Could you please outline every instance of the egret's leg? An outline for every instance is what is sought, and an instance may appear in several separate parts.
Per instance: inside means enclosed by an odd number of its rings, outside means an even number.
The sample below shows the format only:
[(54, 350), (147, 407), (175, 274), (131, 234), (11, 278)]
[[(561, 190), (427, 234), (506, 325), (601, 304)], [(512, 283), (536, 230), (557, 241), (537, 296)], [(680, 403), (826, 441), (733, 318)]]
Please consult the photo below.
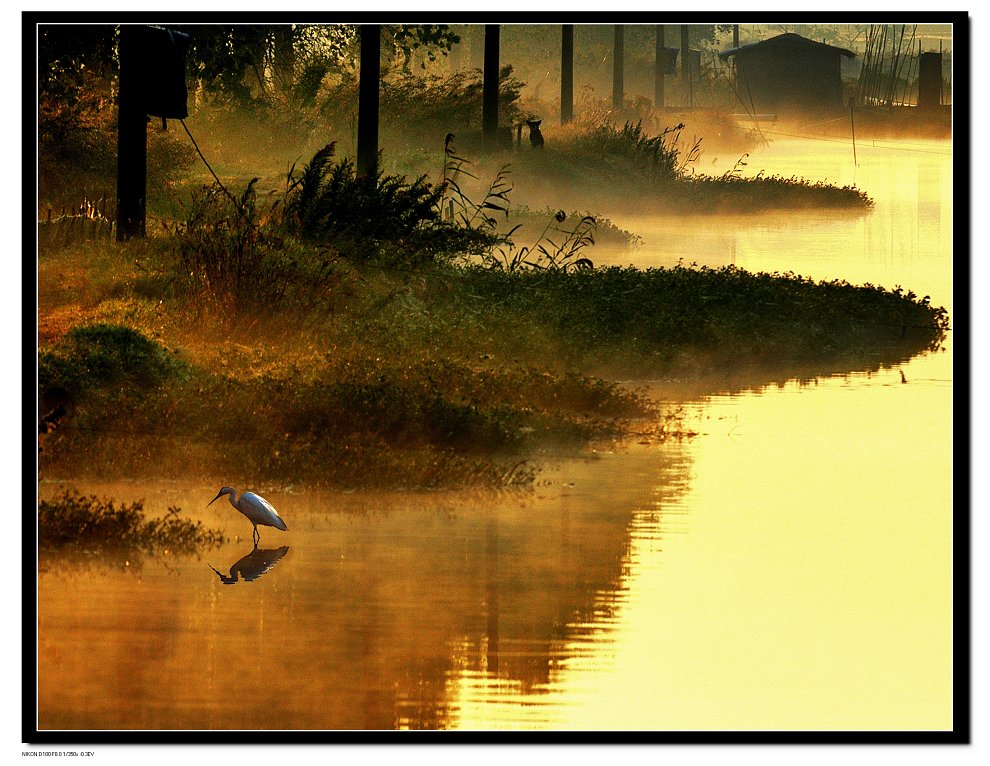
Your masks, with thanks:
[(260, 534), (258, 530), (257, 525), (254, 525), (252, 539), (256, 548), (260, 540)]

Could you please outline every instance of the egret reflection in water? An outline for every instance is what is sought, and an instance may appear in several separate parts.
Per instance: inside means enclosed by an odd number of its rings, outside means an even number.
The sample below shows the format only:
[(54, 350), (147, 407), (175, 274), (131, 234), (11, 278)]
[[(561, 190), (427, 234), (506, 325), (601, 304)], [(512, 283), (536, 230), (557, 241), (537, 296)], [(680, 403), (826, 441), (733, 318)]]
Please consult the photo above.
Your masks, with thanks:
[(256, 548), (229, 567), (229, 575), (225, 575), (211, 565), (207, 565), (220, 577), (222, 584), (234, 584), (238, 582), (238, 578), (246, 582), (250, 582), (259, 578), (271, 570), (288, 552), (288, 546), (283, 546), (277, 549), (260, 549)]

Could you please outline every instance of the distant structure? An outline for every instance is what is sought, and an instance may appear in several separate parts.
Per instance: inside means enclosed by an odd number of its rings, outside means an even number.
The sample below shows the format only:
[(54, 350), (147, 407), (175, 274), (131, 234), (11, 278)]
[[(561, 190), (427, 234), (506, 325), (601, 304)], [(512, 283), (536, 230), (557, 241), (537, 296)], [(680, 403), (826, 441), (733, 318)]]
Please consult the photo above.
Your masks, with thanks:
[(719, 54), (721, 59), (735, 58), (738, 94), (743, 103), (755, 113), (799, 111), (818, 111), (836, 109), (843, 106), (841, 67), (841, 57), (851, 58), (857, 55), (849, 50), (814, 41), (792, 33), (786, 33), (763, 41), (726, 50)]
[(929, 110), (939, 108), (942, 103), (942, 52), (927, 52), (919, 54), (918, 108)]

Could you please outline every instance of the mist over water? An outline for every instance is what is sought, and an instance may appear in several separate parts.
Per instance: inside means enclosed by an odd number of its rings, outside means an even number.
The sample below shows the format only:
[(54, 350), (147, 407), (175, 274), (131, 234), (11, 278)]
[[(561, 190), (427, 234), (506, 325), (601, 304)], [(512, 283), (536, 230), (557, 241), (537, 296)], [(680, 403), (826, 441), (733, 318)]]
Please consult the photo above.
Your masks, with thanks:
[[(328, 493), (302, 487), (260, 488), (287, 521), (289, 533), (266, 528), (253, 561), (249, 523), (225, 504), (204, 507), (217, 490), (216, 476), (189, 483), (89, 484), (80, 491), (128, 500), (142, 497), (153, 514), (173, 504), (234, 539), (199, 556), (127, 561), (42, 557), (39, 579), (39, 721), (41, 729), (394, 729), (742, 729), (940, 730), (952, 727), (952, 337), (942, 352), (922, 354), (901, 365), (767, 386), (708, 381), (690, 394), (642, 380), (657, 397), (682, 408), (697, 438), (660, 445), (630, 444), (586, 459), (551, 461), (532, 492)], [(950, 144), (885, 141), (857, 147), (858, 167), (845, 144), (782, 140), (752, 154), (747, 170), (858, 184), (877, 201), (865, 214), (790, 213), (778, 216), (608, 216), (645, 240), (638, 248), (592, 250), (597, 265), (630, 263), (643, 268), (689, 262), (904, 287), (952, 310), (952, 181)], [(228, 585), (209, 568), (253, 574)], [(42, 495), (58, 494), (58, 484), (42, 482)]]

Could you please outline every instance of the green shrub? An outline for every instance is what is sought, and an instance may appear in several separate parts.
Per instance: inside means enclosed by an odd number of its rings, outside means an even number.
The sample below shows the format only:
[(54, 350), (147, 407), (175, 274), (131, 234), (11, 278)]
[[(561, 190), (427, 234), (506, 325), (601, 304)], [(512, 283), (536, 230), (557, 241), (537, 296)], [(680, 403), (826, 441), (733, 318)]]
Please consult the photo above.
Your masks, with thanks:
[(496, 238), (485, 231), (443, 220), (440, 204), (445, 192), (444, 186), (432, 186), (422, 176), (409, 184), (404, 177), (386, 175), (379, 170), (373, 178), (357, 177), (353, 162), (346, 158), (334, 162), (334, 144), (321, 149), (298, 175), (290, 174), (284, 209), (284, 223), (306, 239), (330, 245), (353, 260), (416, 264), (448, 259), (459, 253), (485, 250)]
[(717, 212), (727, 209), (750, 213), (770, 209), (802, 209), (818, 207), (868, 209), (873, 207), (874, 202), (868, 194), (854, 185), (839, 186), (823, 181), (813, 181), (797, 176), (785, 177), (778, 175), (765, 176), (762, 170), (754, 176), (742, 176), (742, 171), (747, 165), (748, 154), (744, 154), (735, 164), (733, 168), (719, 176), (697, 175), (686, 176), (678, 180), (675, 188), (684, 201), (700, 211)]
[(300, 241), (289, 232), (266, 224), (259, 213), (254, 178), (237, 200), (219, 186), (205, 187), (195, 194), (187, 219), (173, 229), (180, 271), (201, 295), (221, 302), (231, 309), (256, 316), (281, 310), (284, 314), (296, 310), (302, 318), (315, 304), (325, 305), (340, 286), (343, 278), (336, 254), (325, 247), (313, 247)]
[(174, 552), (195, 552), (200, 546), (212, 547), (225, 541), (220, 531), (204, 528), (201, 522), (193, 522), (179, 517), (180, 509), (171, 506), (164, 517), (146, 520), (143, 510), (143, 500), (117, 506), (112, 500), (83, 496), (71, 489), (55, 499), (39, 501), (38, 514), (39, 545), (41, 549), (54, 549), (69, 546), (85, 549), (133, 549), (151, 553), (167, 550)]
[(678, 266), (643, 270), (617, 267), (589, 270), (530, 270), (510, 272), (470, 267), (462, 271), (463, 287), (454, 294), (463, 306), (456, 310), (528, 318), (542, 325), (578, 363), (598, 363), (613, 355), (641, 361), (643, 368), (666, 368), (678, 354), (707, 354), (732, 363), (766, 361), (781, 363), (871, 353), (887, 347), (913, 351), (940, 346), (949, 327), (946, 309), (931, 306), (928, 298), (869, 285), (855, 286), (843, 281), (819, 282), (794, 274), (751, 273), (733, 266), (718, 268)]
[(57, 386), (63, 388), (75, 397), (95, 388), (127, 384), (133, 387), (146, 389), (160, 386), (170, 379), (188, 377), (188, 366), (157, 342), (130, 328), (119, 325), (99, 323), (72, 328), (55, 348), (39, 353), (39, 384), (41, 392)]
[(603, 165), (614, 170), (648, 182), (650, 186), (655, 187), (683, 176), (686, 168), (698, 158), (700, 141), (696, 142), (683, 157), (679, 146), (681, 133), (685, 126), (681, 123), (663, 130), (658, 136), (647, 136), (640, 121), (634, 125), (627, 121), (620, 130), (606, 121), (586, 133), (577, 134), (570, 147), (570, 152), (576, 157), (591, 161), (593, 165)]

